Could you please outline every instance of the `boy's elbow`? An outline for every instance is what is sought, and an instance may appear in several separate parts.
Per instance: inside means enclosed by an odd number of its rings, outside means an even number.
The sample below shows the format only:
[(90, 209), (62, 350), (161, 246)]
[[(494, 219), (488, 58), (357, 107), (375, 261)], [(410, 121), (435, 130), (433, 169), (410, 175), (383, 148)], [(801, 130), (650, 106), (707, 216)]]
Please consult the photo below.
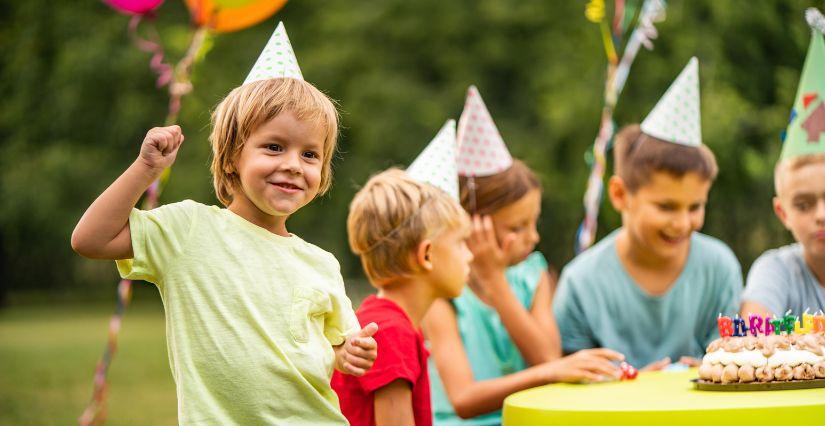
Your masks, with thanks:
[(71, 246), (74, 251), (82, 256), (87, 257), (87, 250), (84, 239), (82, 237), (79, 232), (75, 229), (71, 236)]
[(93, 245), (89, 238), (85, 237), (82, 232), (78, 232), (76, 228), (71, 236), (71, 246), (74, 251), (78, 254), (84, 257), (91, 258), (95, 258), (95, 250)]

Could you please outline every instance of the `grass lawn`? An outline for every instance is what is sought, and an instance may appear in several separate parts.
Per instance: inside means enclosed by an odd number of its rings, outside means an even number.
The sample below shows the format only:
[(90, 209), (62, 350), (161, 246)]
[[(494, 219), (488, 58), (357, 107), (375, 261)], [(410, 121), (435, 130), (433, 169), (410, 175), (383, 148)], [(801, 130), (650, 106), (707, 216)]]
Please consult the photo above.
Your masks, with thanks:
[[(59, 425), (74, 424), (91, 397), (94, 369), (106, 342), (109, 319), (115, 308), (114, 299), (111, 303), (14, 306), (0, 310), (0, 425)], [(119, 347), (109, 373), (108, 425), (177, 425), (177, 400), (166, 353), (164, 318), (160, 299), (155, 289), (145, 284), (136, 284), (132, 304), (126, 313), (118, 341)], [(347, 287), (355, 307), (371, 290), (364, 282)]]
[[(111, 304), (72, 305), (10, 307), (0, 311), (0, 425), (58, 425), (74, 424), (91, 397), (94, 368), (104, 348), (108, 330), (108, 320), (115, 307)], [(162, 307), (156, 292), (139, 291), (125, 317), (119, 339), (119, 348), (110, 371), (107, 425), (143, 424), (162, 425), (177, 425), (175, 388), (168, 365)]]

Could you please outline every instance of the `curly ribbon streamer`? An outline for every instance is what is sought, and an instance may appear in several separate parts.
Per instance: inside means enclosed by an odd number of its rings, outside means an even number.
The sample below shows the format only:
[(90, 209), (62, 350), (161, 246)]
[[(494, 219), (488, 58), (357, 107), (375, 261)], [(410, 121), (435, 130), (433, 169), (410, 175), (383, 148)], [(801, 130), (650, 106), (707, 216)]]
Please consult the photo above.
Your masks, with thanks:
[[(607, 43), (605, 47), (608, 52), (608, 68), (605, 83), (604, 99), (605, 103), (602, 111), (599, 130), (591, 150), (589, 150), (586, 157), (593, 159), (583, 200), (585, 215), (576, 233), (574, 244), (575, 253), (578, 254), (587, 249), (594, 243), (598, 224), (598, 214), (603, 192), (603, 177), (606, 170), (606, 154), (615, 131), (613, 116), (614, 109), (626, 81), (631, 66), (641, 46), (652, 49), (652, 40), (658, 36), (653, 23), (664, 21), (665, 17), (665, 5), (663, 0), (645, 0), (642, 7), (636, 27), (629, 37), (620, 61), (611, 59)], [(604, 1), (594, 0), (587, 5), (594, 8), (601, 7), (601, 19), (596, 21), (590, 19), (598, 10), (587, 16), (590, 21), (601, 25), (604, 39)], [(620, 39), (624, 28), (619, 25), (613, 27), (617, 32), (616, 36)], [(617, 10), (624, 10), (623, 1), (621, 7), (617, 4)]]
[[(151, 39), (142, 38), (138, 33), (138, 28), (141, 22), (143, 22), (144, 15), (133, 15), (129, 22), (128, 29), (130, 37), (136, 46), (142, 51), (153, 54), (150, 60), (150, 68), (158, 75), (156, 86), (159, 88), (164, 86), (170, 82), (172, 78), (172, 67), (163, 61), (165, 53), (161, 44), (159, 36), (154, 26), (150, 26), (150, 35)], [(145, 15), (152, 19), (154, 15)]]

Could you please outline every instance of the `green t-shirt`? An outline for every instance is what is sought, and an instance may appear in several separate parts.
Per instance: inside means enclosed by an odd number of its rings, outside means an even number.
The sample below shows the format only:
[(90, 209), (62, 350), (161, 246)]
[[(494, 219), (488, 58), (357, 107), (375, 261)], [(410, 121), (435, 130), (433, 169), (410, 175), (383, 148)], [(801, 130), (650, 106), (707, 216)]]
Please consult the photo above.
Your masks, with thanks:
[(158, 286), (165, 310), (167, 345), (171, 368), (177, 387), (179, 423), (185, 424), (346, 424), (330, 382), (334, 359), (333, 345), (343, 344), (346, 334), (360, 328), (346, 294), (338, 263), (332, 255), (294, 236), (284, 237), (269, 232), (225, 209), (184, 200), (149, 211), (133, 210), (129, 219), (134, 258), (116, 261), (121, 277), (150, 281)]
[(641, 367), (668, 356), (676, 363), (681, 356), (702, 357), (707, 344), (718, 336), (716, 320), (719, 314), (733, 315), (738, 312), (739, 298), (743, 285), (740, 265), (731, 250), (719, 240), (696, 232), (691, 236), (688, 258), (681, 273), (669, 290), (661, 296), (650, 296), (631, 278), (618, 257), (615, 244), (618, 231), (614, 231), (597, 244), (578, 256), (563, 269), (558, 290), (554, 296), (553, 307), (561, 335), (564, 352), (569, 353), (588, 348), (603, 347), (624, 353), (629, 363)]

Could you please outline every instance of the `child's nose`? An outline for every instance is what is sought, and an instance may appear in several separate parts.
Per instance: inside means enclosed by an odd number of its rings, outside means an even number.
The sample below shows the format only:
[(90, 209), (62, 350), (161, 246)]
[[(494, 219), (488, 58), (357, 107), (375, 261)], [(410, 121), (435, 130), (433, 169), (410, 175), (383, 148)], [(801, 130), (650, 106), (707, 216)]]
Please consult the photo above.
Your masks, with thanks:
[(300, 164), (300, 159), (298, 154), (294, 151), (280, 157), (283, 159), (281, 166), (282, 169), (293, 173), (297, 173), (301, 171)]
[(820, 198), (817, 202), (815, 208), (815, 214), (816, 220), (821, 222), (825, 222), (825, 198)]

